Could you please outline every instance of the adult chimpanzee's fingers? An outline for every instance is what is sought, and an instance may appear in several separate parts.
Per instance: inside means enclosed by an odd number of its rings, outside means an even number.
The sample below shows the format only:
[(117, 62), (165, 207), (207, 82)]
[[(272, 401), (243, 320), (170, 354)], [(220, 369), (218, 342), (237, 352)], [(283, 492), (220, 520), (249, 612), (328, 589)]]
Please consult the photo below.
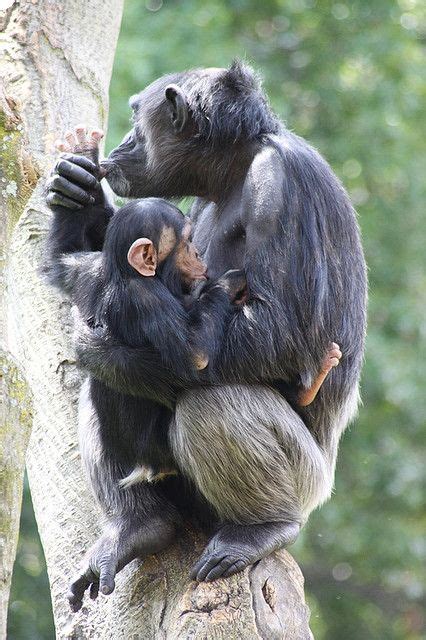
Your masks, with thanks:
[[(100, 187), (100, 184), (96, 177), (85, 167), (80, 166), (81, 163), (76, 163), (72, 158), (71, 160), (62, 157), (58, 161), (54, 169), (53, 174), (57, 174), (68, 179), (86, 189), (95, 189)], [(74, 158), (75, 156), (70, 157)]]
[(46, 197), (46, 201), (49, 206), (59, 206), (64, 207), (71, 210), (79, 210), (83, 208), (83, 205), (73, 201), (62, 194), (57, 192), (51, 191)]
[(95, 200), (89, 193), (74, 183), (59, 175), (54, 175), (47, 181), (46, 185), (48, 190), (58, 192), (75, 201), (83, 205), (94, 204)]
[(97, 165), (91, 160), (87, 157), (83, 155), (77, 155), (70, 152), (63, 152), (60, 159), (64, 159), (69, 161), (80, 166), (88, 171), (92, 173), (96, 173), (98, 169)]

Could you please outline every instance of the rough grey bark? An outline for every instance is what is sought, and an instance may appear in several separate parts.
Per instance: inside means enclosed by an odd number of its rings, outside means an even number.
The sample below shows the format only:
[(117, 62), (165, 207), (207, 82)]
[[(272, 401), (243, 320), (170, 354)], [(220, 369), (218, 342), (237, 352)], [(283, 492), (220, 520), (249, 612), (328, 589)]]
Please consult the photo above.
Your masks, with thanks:
[(0, 202), (1, 281), (0, 346), (1, 385), (0, 478), (0, 637), (4, 637), (6, 612), (11, 571), (16, 548), (25, 450), (32, 424), (27, 463), (33, 501), (48, 567), (57, 638), (169, 639), (279, 639), (304, 640), (310, 638), (307, 607), (304, 603), (302, 575), (290, 555), (284, 552), (273, 555), (239, 576), (212, 584), (197, 585), (187, 579), (189, 569), (205, 543), (190, 530), (171, 550), (142, 562), (133, 562), (118, 576), (115, 594), (86, 602), (79, 614), (71, 615), (66, 599), (67, 585), (82, 555), (98, 534), (101, 516), (87, 488), (81, 470), (76, 437), (76, 401), (81, 378), (76, 369), (70, 337), (69, 303), (46, 287), (37, 273), (50, 214), (43, 203), (43, 176), (52, 164), (53, 141), (67, 128), (82, 121), (96, 128), (106, 126), (107, 93), (122, 7), (122, 0), (68, 0), (64, 3), (51, 0), (8, 0), (6, 10), (0, 14), (1, 41), (0, 134), (1, 163)]

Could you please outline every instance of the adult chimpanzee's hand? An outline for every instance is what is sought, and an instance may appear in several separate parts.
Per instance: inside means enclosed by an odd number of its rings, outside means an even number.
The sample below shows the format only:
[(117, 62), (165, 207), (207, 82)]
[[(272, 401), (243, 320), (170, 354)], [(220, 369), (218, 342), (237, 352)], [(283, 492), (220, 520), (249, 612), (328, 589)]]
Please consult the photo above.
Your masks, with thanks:
[(47, 195), (46, 199), (49, 206), (60, 206), (70, 209), (78, 210), (91, 205), (103, 205), (105, 200), (100, 181), (103, 176), (103, 171), (99, 166), (99, 143), (103, 136), (103, 132), (94, 130), (87, 136), (85, 127), (76, 127), (75, 133), (67, 132), (65, 136), (65, 141), (58, 141), (56, 145), (57, 149), (63, 152), (56, 164), (51, 176), (47, 182)]

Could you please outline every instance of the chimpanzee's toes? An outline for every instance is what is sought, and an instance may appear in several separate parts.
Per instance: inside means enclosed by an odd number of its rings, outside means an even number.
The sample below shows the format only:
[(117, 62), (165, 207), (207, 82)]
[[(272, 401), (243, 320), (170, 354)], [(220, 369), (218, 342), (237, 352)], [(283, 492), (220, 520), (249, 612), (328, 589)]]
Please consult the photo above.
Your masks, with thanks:
[(100, 568), (99, 585), (99, 590), (102, 594), (107, 595), (111, 594), (114, 591), (115, 587), (116, 563), (115, 559), (109, 558), (102, 563)]
[(89, 142), (90, 146), (96, 147), (97, 146), (104, 136), (104, 132), (103, 131), (98, 129), (91, 130)]
[(209, 582), (224, 577), (228, 577), (243, 570), (253, 562), (247, 555), (237, 550), (228, 548), (223, 546), (210, 553), (205, 552), (199, 561), (194, 567), (191, 573), (191, 577), (199, 582), (204, 581)]
[(99, 591), (99, 581), (95, 581), (90, 585), (90, 589), (89, 594), (91, 599), (94, 600), (97, 598)]
[(69, 146), (71, 150), (74, 150), (76, 146), (76, 140), (73, 132), (71, 131), (67, 131), (65, 134), (65, 139)]
[(70, 584), (68, 595), (68, 601), (73, 612), (77, 612), (82, 606), (85, 591), (87, 590), (92, 583), (96, 583), (98, 579), (91, 569), (89, 568), (81, 572)]
[(225, 578), (229, 577), (244, 570), (251, 563), (247, 564), (245, 560), (240, 559), (231, 565), (223, 572), (222, 577)]
[(75, 127), (75, 135), (77, 139), (77, 143), (80, 145), (84, 145), (86, 142), (86, 129), (85, 125), (81, 124), (80, 124)]

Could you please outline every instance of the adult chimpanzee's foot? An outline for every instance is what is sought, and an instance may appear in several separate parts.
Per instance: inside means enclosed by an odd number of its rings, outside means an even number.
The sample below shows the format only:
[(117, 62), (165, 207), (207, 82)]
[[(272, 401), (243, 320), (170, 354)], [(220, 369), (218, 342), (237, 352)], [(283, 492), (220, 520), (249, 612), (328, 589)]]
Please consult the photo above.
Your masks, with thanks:
[(260, 524), (246, 525), (226, 524), (213, 536), (191, 573), (191, 578), (200, 581), (211, 581), (223, 577), (228, 577), (242, 570), (248, 566), (268, 555), (275, 550), (294, 542), (300, 530), (300, 525), (296, 523), (277, 522)]
[(148, 519), (144, 524), (135, 521), (124, 523), (109, 524), (100, 538), (88, 552), (79, 572), (71, 582), (68, 597), (71, 608), (75, 612), (81, 608), (85, 592), (89, 589), (90, 597), (95, 600), (100, 592), (107, 595), (113, 592), (115, 585), (115, 577), (118, 572), (131, 561), (138, 557), (142, 558), (162, 550), (172, 542), (176, 535), (176, 528), (174, 524), (157, 518)]

